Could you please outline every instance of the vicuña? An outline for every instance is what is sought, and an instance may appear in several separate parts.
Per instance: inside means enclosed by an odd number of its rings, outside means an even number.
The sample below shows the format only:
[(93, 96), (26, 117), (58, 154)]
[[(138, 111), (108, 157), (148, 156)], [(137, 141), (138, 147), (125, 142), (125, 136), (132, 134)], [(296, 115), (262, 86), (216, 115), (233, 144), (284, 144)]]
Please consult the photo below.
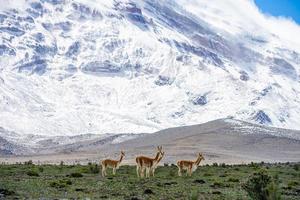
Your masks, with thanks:
[(193, 173), (197, 168), (202, 160), (205, 160), (203, 155), (201, 154), (203, 153), (199, 153), (197, 159), (195, 161), (185, 160), (179, 160), (177, 163), (178, 171), (178, 175), (181, 176), (182, 176), (182, 171), (185, 170), (186, 170), (188, 175), (190, 176), (192, 175), (192, 171)]
[(157, 152), (155, 158), (152, 158), (144, 156), (140, 156), (136, 157), (137, 169), (136, 167), (137, 175), (137, 176), (143, 178), (144, 176), (144, 172), (146, 169), (146, 177), (150, 177), (150, 173), (151, 171), (154, 177), (155, 166), (156, 167), (158, 163), (161, 159), (164, 154), (162, 151), (162, 146), (158, 146), (157, 148)]
[(106, 173), (107, 168), (112, 168), (113, 170), (113, 175), (117, 174), (116, 173), (116, 169), (118, 169), (125, 155), (125, 154), (122, 150), (121, 152), (120, 159), (118, 160), (106, 159), (101, 162), (102, 168), (102, 175), (104, 178), (107, 174), (107, 171)]

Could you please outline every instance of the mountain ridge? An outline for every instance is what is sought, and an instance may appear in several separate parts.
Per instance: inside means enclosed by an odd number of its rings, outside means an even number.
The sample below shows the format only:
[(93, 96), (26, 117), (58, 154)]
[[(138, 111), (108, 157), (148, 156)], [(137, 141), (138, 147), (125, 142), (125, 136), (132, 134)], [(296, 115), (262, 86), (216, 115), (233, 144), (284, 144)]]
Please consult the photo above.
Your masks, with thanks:
[[(71, 143), (66, 141), (61, 144), (51, 144), (51, 138), (46, 138), (47, 145), (31, 148), (28, 146), (33, 152), (27, 154), (23, 152), (12, 155), (2, 155), (0, 161), (12, 163), (17, 162), (23, 162), (31, 159), (35, 162), (44, 163), (58, 163), (62, 160), (66, 163), (70, 164), (76, 162), (83, 163), (96, 162), (110, 156), (117, 156), (121, 150), (126, 152), (125, 163), (130, 164), (135, 164), (134, 158), (138, 155), (152, 155), (156, 147), (162, 145), (166, 155), (163, 162), (168, 163), (172, 163), (177, 159), (181, 157), (194, 157), (196, 152), (203, 152), (208, 163), (219, 162), (232, 163), (236, 164), (241, 163), (258, 162), (262, 161), (267, 162), (299, 162), (300, 131), (280, 129), (257, 125), (246, 122), (229, 119), (220, 119), (206, 123), (197, 125), (165, 129), (151, 134), (137, 134), (133, 135), (127, 134), (116, 134), (99, 137), (86, 137), (86, 135), (81, 135), (79, 140), (73, 140)], [(64, 136), (58, 138), (61, 142)]]

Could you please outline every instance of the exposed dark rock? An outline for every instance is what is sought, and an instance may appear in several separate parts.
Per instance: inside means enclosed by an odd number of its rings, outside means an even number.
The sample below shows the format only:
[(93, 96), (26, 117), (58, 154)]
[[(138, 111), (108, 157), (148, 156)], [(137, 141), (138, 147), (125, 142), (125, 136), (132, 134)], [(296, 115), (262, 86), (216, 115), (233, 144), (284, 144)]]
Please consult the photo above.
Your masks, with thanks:
[(180, 32), (184, 32), (190, 34), (193, 32), (201, 33), (205, 34), (209, 34), (211, 32), (206, 29), (200, 25), (200, 23), (192, 18), (190, 18), (175, 11), (175, 10), (163, 5), (157, 1), (151, 1), (147, 0), (146, 3), (145, 9), (152, 13), (155, 13), (158, 18), (168, 26), (169, 26), (176, 29)]
[(77, 67), (75, 65), (71, 64), (69, 64), (65, 69), (66, 71), (70, 73), (74, 73), (77, 72)]
[(270, 86), (266, 87), (266, 88), (262, 90), (260, 94), (263, 96), (265, 96), (272, 90), (272, 86)]
[(180, 111), (182, 112), (176, 112), (172, 114), (172, 117), (176, 119), (177, 118), (179, 118), (183, 116), (184, 114), (184, 112)]
[(123, 15), (132, 23), (138, 27), (143, 30), (148, 30), (148, 26), (149, 24), (144, 16), (143, 16), (141, 8), (138, 7), (135, 3), (131, 2), (115, 2), (114, 6), (115, 10), (117, 10), (121, 11), (122, 15)]
[(272, 120), (270, 118), (264, 111), (260, 110), (260, 112), (259, 110), (253, 118), (255, 121), (261, 124), (268, 124), (272, 123)]
[(191, 100), (194, 105), (204, 105), (208, 103), (207, 100), (206, 96), (202, 95), (201, 96), (197, 96), (195, 97)]
[(71, 30), (72, 24), (68, 21), (64, 21), (66, 22), (60, 22), (55, 24), (55, 27), (62, 29), (63, 31), (67, 31), (66, 32)]
[(116, 64), (113, 63), (107, 60), (103, 61), (105, 62), (99, 61), (93, 61), (83, 65), (81, 68), (81, 69), (83, 72), (92, 73), (117, 73), (121, 71), (121, 67)]
[(42, 57), (47, 55), (52, 56), (56, 55), (57, 51), (57, 46), (55, 44), (51, 46), (49, 46), (41, 44), (38, 44), (34, 45), (29, 45), (27, 46), (33, 49), (34, 49), (35, 53), (35, 55), (40, 57), (40, 56)]
[(217, 191), (212, 191), (212, 194), (219, 194), (217, 195), (222, 194), (222, 192), (215, 190)]
[(206, 182), (204, 180), (200, 179), (197, 179), (192, 182), (194, 183), (205, 184)]
[(51, 31), (53, 26), (51, 23), (43, 23), (41, 24), (46, 30)]
[(132, 200), (142, 200), (140, 198), (134, 196), (134, 197), (129, 198)]
[(79, 19), (101, 19), (102, 17), (102, 15), (98, 10), (94, 9), (91, 8), (86, 5), (79, 3), (72, 3), (72, 6), (73, 8), (79, 15), (80, 16)]
[(206, 62), (211, 63), (217, 66), (223, 66), (224, 63), (223, 62), (219, 57), (218, 55), (212, 52), (205, 48), (199, 46), (199, 47), (194, 46), (183, 42), (179, 42), (175, 40), (173, 40), (173, 42), (178, 50), (181, 51), (185, 52), (189, 52), (198, 56), (203, 57)]
[(14, 51), (15, 50), (5, 45), (0, 45), (0, 56), (6, 55), (15, 56), (16, 54), (16, 52)]
[(248, 81), (249, 80), (249, 76), (247, 72), (243, 71), (241, 71), (240, 74), (240, 80), (244, 81)]
[(38, 33), (34, 35), (35, 38), (37, 42), (41, 42), (45, 41), (45, 37), (42, 33)]
[(170, 77), (159, 75), (157, 80), (155, 82), (156, 85), (162, 86), (166, 85), (170, 85), (174, 82), (173, 81)]
[(32, 17), (36, 18), (43, 15), (44, 11), (42, 4), (39, 2), (33, 2), (31, 3), (30, 4), (30, 8), (27, 8), (26, 10)]
[(47, 2), (53, 5), (63, 4), (65, 1), (66, 0), (40, 0), (43, 2)]
[(26, 72), (30, 74), (35, 73), (39, 74), (40, 75), (44, 74), (46, 72), (47, 66), (47, 61), (43, 59), (37, 59), (35, 60), (25, 64), (23, 64), (19, 66), (18, 65), (19, 72)]
[(4, 195), (4, 197), (13, 195), (16, 193), (13, 191), (2, 188), (0, 188), (0, 199), (2, 195), (3, 197)]
[(280, 58), (273, 58), (272, 61), (273, 62), (271, 66), (270, 67), (273, 73), (276, 74), (284, 75), (289, 78), (293, 79), (297, 79), (297, 72), (293, 65), (292, 65), (285, 60)]
[(154, 194), (154, 192), (150, 189), (145, 189), (144, 192), (144, 194)]
[(172, 185), (176, 185), (178, 183), (174, 181), (170, 181), (172, 182), (165, 182), (164, 185), (169, 185), (167, 186)]
[(25, 33), (26, 32), (20, 29), (15, 27), (0, 27), (0, 31), (6, 32), (10, 34), (18, 37), (24, 35)]
[(77, 41), (75, 42), (71, 45), (66, 53), (66, 56), (70, 57), (73, 56), (77, 56), (80, 52), (80, 42)]
[(0, 15), (0, 22), (3, 23), (5, 19), (9, 18), (6, 16), (8, 15), (0, 14)]

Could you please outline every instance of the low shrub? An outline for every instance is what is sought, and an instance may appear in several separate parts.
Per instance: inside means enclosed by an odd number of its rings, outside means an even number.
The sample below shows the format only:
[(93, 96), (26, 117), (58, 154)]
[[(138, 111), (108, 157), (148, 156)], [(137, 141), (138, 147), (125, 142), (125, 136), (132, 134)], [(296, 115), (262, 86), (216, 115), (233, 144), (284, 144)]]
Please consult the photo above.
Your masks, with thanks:
[(7, 189), (1, 188), (0, 189), (0, 200), (2, 195), (3, 197), (13, 195), (15, 194), (15, 192)]
[(50, 182), (50, 186), (58, 189), (64, 188), (68, 186), (68, 185), (72, 185), (72, 181), (67, 179), (60, 179), (62, 180), (54, 181)]
[(75, 173), (72, 173), (68, 176), (75, 178), (79, 178), (84, 176), (82, 174), (78, 172), (73, 172)]
[(203, 176), (213, 176), (213, 174), (211, 173), (207, 173), (209, 172), (205, 173), (204, 172)]
[(224, 163), (223, 163), (219, 165), (223, 168), (226, 168), (226, 164)]
[(252, 162), (250, 163), (250, 167), (257, 169), (259, 168), (259, 164)]
[(93, 174), (98, 174), (100, 170), (98, 164), (94, 164), (90, 163), (88, 164), (89, 172)]
[(193, 190), (193, 192), (192, 190), (189, 196), (189, 200), (198, 200), (199, 196), (199, 192), (197, 190)]
[(299, 184), (299, 182), (297, 181), (291, 181), (289, 182), (288, 183), (288, 187), (293, 188), (294, 186), (298, 186)]
[(154, 194), (154, 192), (150, 189), (145, 189), (144, 192), (144, 194)]
[(203, 184), (207, 183), (202, 179), (197, 179), (192, 182), (194, 183)]
[(242, 188), (247, 192), (250, 197), (251, 198), (257, 200), (255, 199), (262, 200), (269, 200), (267, 199), (277, 200), (281, 199), (279, 190), (278, 185), (272, 178), (273, 177), (269, 176), (265, 170), (261, 170), (258, 172), (256, 172), (250, 176), (246, 183), (242, 184)]
[(223, 187), (224, 185), (224, 184), (218, 181), (215, 181), (214, 183), (210, 185), (210, 187), (217, 188)]
[(239, 179), (235, 178), (230, 178), (229, 177), (228, 182), (239, 182)]
[(175, 171), (174, 169), (170, 168), (168, 174), (170, 177), (173, 177), (177, 175), (177, 170)]
[(223, 194), (221, 192), (216, 190), (217, 191), (212, 191), (212, 194), (217, 194), (218, 195)]
[(29, 176), (34, 176), (38, 177), (39, 176), (38, 172), (31, 170), (32, 171), (28, 171), (26, 174)]
[(44, 170), (44, 168), (42, 167), (38, 167), (39, 172), (41, 172), (41, 174)]
[(225, 174), (220, 174), (219, 177), (227, 177), (228, 175), (224, 173)]
[(31, 160), (27, 160), (29, 161), (25, 161), (24, 164), (25, 165), (33, 165), (33, 161)]

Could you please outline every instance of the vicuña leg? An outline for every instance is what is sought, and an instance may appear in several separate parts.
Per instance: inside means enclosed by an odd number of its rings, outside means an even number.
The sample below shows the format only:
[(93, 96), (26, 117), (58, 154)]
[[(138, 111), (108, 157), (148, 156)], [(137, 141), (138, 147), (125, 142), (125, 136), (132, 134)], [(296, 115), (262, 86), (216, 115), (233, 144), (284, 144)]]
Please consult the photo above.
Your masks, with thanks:
[(189, 176), (193, 175), (192, 174), (192, 167), (190, 167), (188, 171), (189, 172)]
[(106, 173), (106, 170), (104, 166), (102, 164), (102, 177), (105, 177)]
[(180, 168), (178, 170), (178, 176), (182, 176), (182, 172)]
[(144, 178), (144, 175), (145, 167), (142, 167), (141, 170), (141, 178)]
[(141, 174), (140, 170), (140, 166), (138, 164), (136, 168), (137, 177), (139, 178), (140, 176), (140, 172)]
[(152, 172), (152, 174), (153, 178), (155, 175), (155, 168), (151, 168), (150, 173), (150, 177)]
[(177, 164), (178, 170), (178, 176), (182, 176), (182, 170), (179, 164)]
[(113, 175), (117, 174), (116, 173), (116, 168), (113, 168)]
[(149, 178), (150, 176), (150, 168), (148, 166), (146, 169), (146, 178)]

